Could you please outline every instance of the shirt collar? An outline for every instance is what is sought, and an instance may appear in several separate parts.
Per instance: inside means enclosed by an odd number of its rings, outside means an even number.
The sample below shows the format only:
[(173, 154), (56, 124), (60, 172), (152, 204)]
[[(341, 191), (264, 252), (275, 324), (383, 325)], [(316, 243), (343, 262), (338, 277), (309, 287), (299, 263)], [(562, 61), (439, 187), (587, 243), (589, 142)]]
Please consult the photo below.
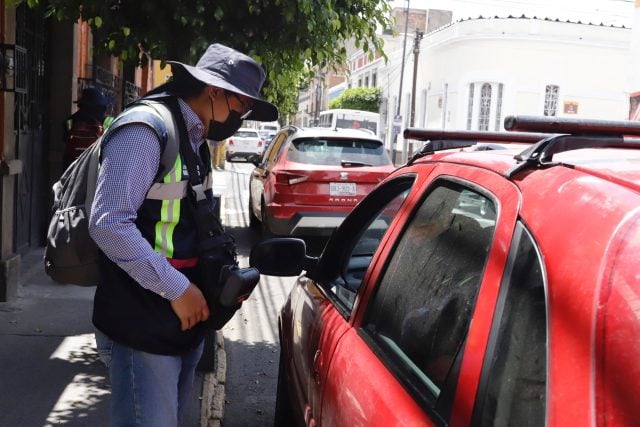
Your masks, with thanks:
[(182, 98), (178, 98), (179, 103), (185, 122), (190, 141), (193, 144), (198, 144), (204, 140), (204, 125), (201, 120), (188, 104)]

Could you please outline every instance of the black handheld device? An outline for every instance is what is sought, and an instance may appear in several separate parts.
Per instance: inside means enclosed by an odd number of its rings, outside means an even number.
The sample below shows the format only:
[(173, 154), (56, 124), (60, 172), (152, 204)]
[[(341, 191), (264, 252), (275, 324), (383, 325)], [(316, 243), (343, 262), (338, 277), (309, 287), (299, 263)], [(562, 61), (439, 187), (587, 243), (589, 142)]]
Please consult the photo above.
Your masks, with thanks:
[(219, 297), (219, 303), (225, 307), (232, 307), (236, 306), (248, 298), (258, 283), (260, 278), (260, 272), (255, 268), (240, 268), (234, 265), (224, 265), (221, 270), (219, 283), (224, 283), (223, 287)]

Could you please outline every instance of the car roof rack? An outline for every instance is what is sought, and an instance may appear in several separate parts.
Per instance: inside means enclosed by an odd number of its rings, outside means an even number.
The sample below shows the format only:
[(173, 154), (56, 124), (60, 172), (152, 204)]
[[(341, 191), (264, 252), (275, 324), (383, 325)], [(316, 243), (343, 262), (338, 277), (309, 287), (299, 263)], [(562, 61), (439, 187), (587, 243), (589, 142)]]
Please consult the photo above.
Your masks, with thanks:
[(535, 143), (547, 137), (547, 134), (539, 133), (511, 132), (464, 131), (435, 130), (415, 128), (406, 128), (403, 134), (405, 138), (427, 141), (423, 146), (406, 164), (410, 165), (418, 159), (434, 152), (444, 150), (469, 147), (481, 142), (525, 143)]
[(527, 131), (552, 132), (556, 135), (546, 137), (514, 157), (521, 162), (505, 174), (509, 178), (526, 169), (556, 165), (552, 160), (555, 154), (575, 150), (589, 148), (640, 148), (640, 140), (636, 138), (625, 139), (625, 136), (640, 136), (640, 122), (599, 120), (565, 118), (530, 116), (506, 116), (504, 123), (505, 129), (512, 131)]
[(404, 138), (423, 140), (428, 142), (406, 164), (410, 165), (419, 158), (440, 150), (469, 147), (479, 142), (533, 143), (533, 145), (514, 157), (521, 162), (505, 174), (509, 178), (527, 168), (553, 165), (553, 155), (563, 152), (586, 148), (640, 148), (640, 138), (625, 139), (625, 136), (640, 136), (640, 122), (578, 119), (550, 117), (530, 116), (506, 116), (504, 123), (505, 129), (510, 132), (450, 131), (409, 128), (404, 131)]

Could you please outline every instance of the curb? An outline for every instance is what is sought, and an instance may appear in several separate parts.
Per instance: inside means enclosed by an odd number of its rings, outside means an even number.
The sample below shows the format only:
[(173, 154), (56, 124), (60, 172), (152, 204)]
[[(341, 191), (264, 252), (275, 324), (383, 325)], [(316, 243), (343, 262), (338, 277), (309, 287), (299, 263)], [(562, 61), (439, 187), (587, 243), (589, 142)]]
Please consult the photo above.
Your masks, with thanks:
[[(215, 362), (213, 371), (205, 373), (202, 386), (202, 395), (200, 427), (221, 427), (224, 415), (225, 399), (226, 371), (227, 371), (226, 354), (224, 346), (224, 338), (222, 330), (217, 330), (215, 337)], [(214, 197), (217, 197), (218, 203), (217, 210), (218, 217), (223, 224), (225, 216), (225, 198), (222, 190), (227, 186), (223, 184), (217, 187), (213, 186)], [(217, 172), (224, 177), (224, 166), (221, 170), (212, 169), (215, 176)], [(214, 183), (217, 182), (214, 176)]]
[(224, 415), (226, 374), (226, 353), (224, 347), (224, 338), (221, 331), (216, 331), (216, 335), (215, 366), (213, 372), (207, 372), (203, 378), (200, 427), (221, 427), (222, 420)]

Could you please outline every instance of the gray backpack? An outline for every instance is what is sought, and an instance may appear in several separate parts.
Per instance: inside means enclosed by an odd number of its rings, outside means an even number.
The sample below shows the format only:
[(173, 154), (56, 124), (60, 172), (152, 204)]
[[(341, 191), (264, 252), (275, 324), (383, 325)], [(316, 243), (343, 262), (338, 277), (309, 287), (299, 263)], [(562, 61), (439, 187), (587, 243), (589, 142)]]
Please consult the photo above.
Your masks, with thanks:
[(179, 149), (179, 142), (177, 138), (176, 127), (169, 109), (165, 104), (159, 101), (143, 100), (134, 104), (119, 115), (106, 132), (70, 165), (53, 187), (53, 214), (49, 224), (44, 258), (45, 270), (48, 276), (58, 283), (91, 286), (97, 285), (99, 277), (98, 261), (100, 250), (90, 236), (88, 230), (90, 211), (95, 193), (100, 159), (101, 142), (116, 129), (124, 124), (139, 123), (150, 126), (157, 134), (161, 142), (161, 160), (155, 180), (160, 180), (172, 167), (177, 157)]

